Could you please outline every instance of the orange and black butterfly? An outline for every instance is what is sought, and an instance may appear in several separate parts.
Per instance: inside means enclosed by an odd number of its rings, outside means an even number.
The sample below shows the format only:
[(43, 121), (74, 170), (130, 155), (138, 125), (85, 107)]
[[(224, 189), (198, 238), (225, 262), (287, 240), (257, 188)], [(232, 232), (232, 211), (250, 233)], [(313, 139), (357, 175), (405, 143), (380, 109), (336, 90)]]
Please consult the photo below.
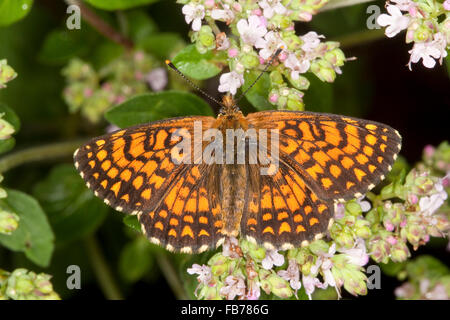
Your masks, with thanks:
[[(74, 152), (75, 165), (91, 190), (107, 204), (119, 211), (138, 216), (143, 231), (150, 241), (173, 251), (189, 253), (196, 253), (217, 247), (229, 236), (243, 236), (252, 241), (271, 249), (288, 249), (308, 244), (308, 241), (322, 237), (332, 222), (335, 202), (360, 197), (382, 180), (391, 167), (401, 147), (401, 138), (398, 132), (389, 126), (375, 122), (337, 115), (294, 111), (262, 111), (244, 116), (229, 95), (223, 98), (223, 106), (217, 118), (202, 116), (190, 116), (157, 121), (117, 131), (94, 139)], [(209, 163), (195, 161), (195, 151), (190, 156), (192, 161), (188, 163), (176, 161), (172, 153), (182, 138), (180, 130), (194, 137), (194, 123), (201, 123), (201, 133), (213, 128), (224, 132), (228, 129), (257, 130), (264, 129), (278, 132), (277, 165), (270, 174), (261, 174), (262, 162), (250, 162), (250, 153), (243, 163)], [(268, 148), (269, 157), (275, 157)], [(207, 147), (203, 142), (200, 151)]]

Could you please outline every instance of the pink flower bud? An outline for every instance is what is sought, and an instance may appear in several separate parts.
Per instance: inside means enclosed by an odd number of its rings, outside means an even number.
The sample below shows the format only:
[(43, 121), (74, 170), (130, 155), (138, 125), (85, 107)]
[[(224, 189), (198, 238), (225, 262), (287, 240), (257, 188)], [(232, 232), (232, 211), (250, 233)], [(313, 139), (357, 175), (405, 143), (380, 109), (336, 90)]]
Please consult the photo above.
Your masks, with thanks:
[(413, 203), (413, 205), (418, 203), (418, 199), (417, 195), (413, 194), (409, 194), (411, 195), (408, 195), (408, 200), (412, 205)]
[(299, 20), (302, 21), (308, 22), (312, 20), (312, 14), (307, 12), (303, 12), (299, 14), (298, 17)]
[(443, 4), (444, 9), (448, 11), (450, 11), (450, 0), (446, 0)]
[(267, 27), (268, 23), (267, 24), (267, 20), (264, 16), (260, 16), (260, 24), (265, 27)]
[(276, 94), (272, 94), (269, 98), (270, 102), (272, 103), (276, 103), (278, 100), (279, 96)]
[(284, 62), (287, 58), (287, 53), (284, 51), (283, 51), (279, 54), (278, 59), (282, 62)]
[(139, 51), (135, 53), (134, 57), (136, 61), (142, 61), (144, 58), (144, 53), (141, 51)]
[(387, 231), (393, 231), (394, 229), (394, 225), (390, 222), (385, 222), (384, 224)]
[(386, 240), (390, 245), (394, 245), (398, 243), (396, 242), (398, 242), (396, 238), (392, 236), (389, 236)]
[(231, 58), (233, 58), (237, 56), (238, 54), (238, 50), (236, 48), (232, 48), (228, 50), (228, 56)]
[(115, 100), (115, 104), (119, 104), (125, 101), (126, 99), (124, 96), (120, 95), (118, 95)]
[(416, 6), (411, 6), (408, 11), (412, 18), (415, 18), (416, 17), (418, 12)]
[(102, 84), (102, 89), (106, 91), (110, 91), (112, 88), (111, 84), (108, 82), (106, 82)]
[(242, 10), (242, 6), (238, 3), (234, 3), (233, 5), (233, 9), (239, 12), (243, 11)]
[(262, 15), (262, 11), (258, 8), (259, 9), (255, 9), (252, 11), (252, 15), (262, 16), (260, 15)]
[(406, 218), (400, 223), (400, 227), (402, 227), (402, 228), (406, 226), (407, 225), (407, 221)]
[(87, 98), (92, 96), (93, 92), (94, 91), (90, 88), (86, 88), (83, 93), (86, 98), (87, 96)]
[(265, 64), (265, 60), (263, 58), (259, 57), (259, 61), (261, 65), (264, 65)]
[(135, 74), (135, 79), (139, 81), (142, 80), (143, 76), (142, 72), (138, 71), (136, 71)]
[(206, 0), (204, 3), (207, 8), (212, 8), (214, 6), (215, 2), (214, 0)]

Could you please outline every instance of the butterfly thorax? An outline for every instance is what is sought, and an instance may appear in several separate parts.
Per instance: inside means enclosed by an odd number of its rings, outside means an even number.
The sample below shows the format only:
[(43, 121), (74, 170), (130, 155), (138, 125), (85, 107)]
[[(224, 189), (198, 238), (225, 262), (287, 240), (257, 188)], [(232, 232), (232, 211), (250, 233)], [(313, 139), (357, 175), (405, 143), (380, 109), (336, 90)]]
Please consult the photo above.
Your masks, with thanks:
[[(247, 172), (245, 164), (234, 164), (223, 164), (219, 172), (220, 178), (220, 185), (221, 201), (220, 199), (221, 214), (223, 223), (222, 234), (236, 237), (240, 231), (240, 224), (244, 208), (245, 189), (247, 178)], [(226, 130), (231, 129), (236, 130), (241, 129), (245, 131), (248, 129), (248, 122), (230, 95), (225, 95), (222, 100), (223, 106), (220, 111), (214, 126), (222, 132), (223, 137), (227, 137)], [(236, 141), (234, 141), (236, 151)], [(226, 141), (223, 143), (225, 148)]]

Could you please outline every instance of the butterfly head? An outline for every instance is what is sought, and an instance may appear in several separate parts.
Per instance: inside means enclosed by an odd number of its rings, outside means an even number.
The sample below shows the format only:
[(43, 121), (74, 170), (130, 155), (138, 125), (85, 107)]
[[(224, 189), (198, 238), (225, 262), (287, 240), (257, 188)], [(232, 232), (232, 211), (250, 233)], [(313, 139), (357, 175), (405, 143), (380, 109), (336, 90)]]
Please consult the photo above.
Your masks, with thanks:
[(219, 115), (225, 116), (228, 115), (233, 115), (237, 112), (241, 112), (236, 102), (231, 94), (227, 94), (222, 97), (222, 104), (221, 102), (222, 107), (219, 112)]

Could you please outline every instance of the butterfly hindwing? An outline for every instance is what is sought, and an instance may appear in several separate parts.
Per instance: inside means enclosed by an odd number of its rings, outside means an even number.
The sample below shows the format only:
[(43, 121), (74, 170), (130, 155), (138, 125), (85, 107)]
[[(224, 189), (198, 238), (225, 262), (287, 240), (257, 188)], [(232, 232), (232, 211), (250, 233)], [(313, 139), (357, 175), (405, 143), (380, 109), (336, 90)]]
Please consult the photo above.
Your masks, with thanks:
[(141, 212), (138, 216), (143, 231), (152, 242), (163, 246), (171, 251), (178, 251), (188, 253), (201, 252), (216, 247), (224, 237), (220, 233), (222, 225), (220, 218), (220, 191), (214, 177), (215, 165), (186, 165), (173, 184), (167, 189), (165, 195), (154, 210)]
[(386, 125), (375, 122), (336, 115), (307, 112), (283, 111), (265, 111), (247, 115), (248, 122), (257, 128), (270, 128), (279, 130), (279, 145), (280, 159), (298, 172), (305, 182), (320, 199), (349, 199), (361, 196), (381, 181), (390, 169), (401, 147), (401, 138), (397, 131)]
[(273, 175), (262, 175), (258, 169), (250, 167), (251, 175), (258, 175), (259, 184), (248, 184), (246, 190), (246, 204), (241, 223), (241, 231), (243, 235), (270, 249), (288, 249), (304, 245), (314, 238), (322, 237), (327, 230), (330, 219), (333, 215), (333, 202), (320, 200), (306, 185), (300, 175), (284, 163), (280, 162), (278, 171)]

